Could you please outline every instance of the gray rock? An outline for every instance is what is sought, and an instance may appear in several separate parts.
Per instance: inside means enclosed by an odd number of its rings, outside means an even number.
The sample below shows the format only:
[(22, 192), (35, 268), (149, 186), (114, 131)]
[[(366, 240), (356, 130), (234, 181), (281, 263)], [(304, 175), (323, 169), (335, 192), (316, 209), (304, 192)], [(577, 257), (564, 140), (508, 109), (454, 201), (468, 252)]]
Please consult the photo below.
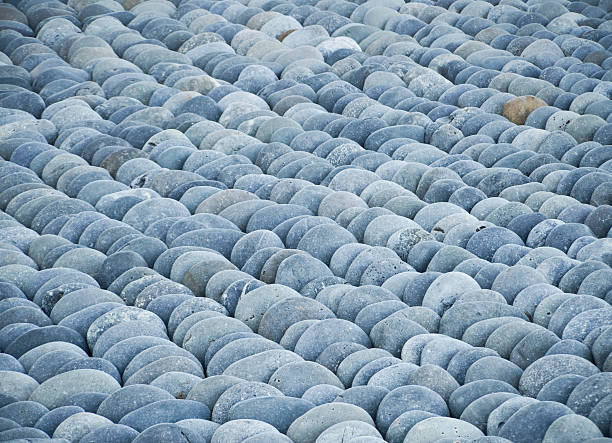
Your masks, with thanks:
[(188, 419), (204, 419), (206, 420), (210, 418), (210, 410), (203, 404), (195, 401), (171, 399), (173, 400), (160, 400), (141, 407), (123, 416), (119, 423), (135, 429), (140, 432), (160, 422), (167, 423), (174, 423), (181, 420)]
[(416, 410), (430, 412), (437, 415), (448, 416), (448, 408), (445, 402), (439, 395), (427, 388), (420, 386), (404, 386), (393, 390), (383, 398), (379, 406), (376, 418), (377, 428), (386, 433), (394, 421), (404, 413), (412, 410)]
[(255, 397), (237, 403), (230, 409), (230, 420), (250, 419), (262, 421), (270, 424), (276, 428), (280, 433), (286, 433), (291, 423), (306, 412), (315, 406), (306, 400), (288, 397)]
[(335, 402), (321, 405), (311, 409), (292, 423), (287, 432), (287, 436), (297, 442), (314, 442), (319, 436), (324, 431), (333, 425), (351, 420), (361, 421), (374, 427), (374, 422), (364, 410), (356, 406), (345, 403)]

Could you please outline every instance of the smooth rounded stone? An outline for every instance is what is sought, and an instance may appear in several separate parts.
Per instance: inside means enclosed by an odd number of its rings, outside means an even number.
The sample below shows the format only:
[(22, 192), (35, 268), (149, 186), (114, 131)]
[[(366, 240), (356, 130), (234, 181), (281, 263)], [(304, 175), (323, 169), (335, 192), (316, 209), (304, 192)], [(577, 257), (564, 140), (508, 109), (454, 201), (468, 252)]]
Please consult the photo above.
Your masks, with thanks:
[(480, 430), (473, 425), (462, 420), (446, 417), (430, 417), (415, 424), (406, 435), (406, 439), (417, 442), (423, 442), (440, 441), (438, 437), (452, 436), (450, 437), (454, 442), (457, 438), (462, 439), (464, 438), (472, 440), (485, 435)]
[(39, 386), (38, 382), (28, 375), (12, 371), (2, 371), (1, 373), (4, 379), (13, 382), (10, 384), (5, 384), (0, 392), (2, 394), (15, 399), (15, 401), (23, 401), (28, 400), (32, 392), (36, 390)]
[[(0, 436), (4, 439), (8, 441), (30, 441), (49, 440), (49, 436), (44, 432), (34, 428), (28, 427), (14, 427), (5, 430), (0, 433)], [(62, 439), (57, 440), (60, 441), (66, 441), (68, 440)]]
[(8, 354), (0, 354), (0, 359), (2, 366), (2, 371), (10, 371), (26, 373), (23, 367), (19, 361), (12, 356)]
[(513, 414), (523, 407), (528, 405), (537, 403), (534, 399), (527, 397), (515, 396), (512, 398), (508, 399), (491, 412), (487, 420), (487, 434), (491, 436), (497, 436), (505, 423)]
[(228, 367), (235, 362), (252, 355), (274, 349), (281, 349), (281, 347), (272, 342), (255, 337), (251, 337), (249, 333), (249, 336), (236, 339), (225, 345), (207, 359), (207, 373), (210, 375), (219, 375)]
[(370, 377), (367, 386), (375, 386), (384, 388), (388, 390), (392, 390), (402, 386), (408, 385), (413, 372), (416, 370), (417, 366), (410, 363), (395, 363), (380, 370)]
[(498, 392), (485, 395), (481, 398), (474, 401), (468, 406), (466, 407), (461, 416), (461, 419), (470, 423), (479, 428), (483, 432), (487, 432), (487, 424), (489, 415), (502, 404), (513, 398), (521, 398), (518, 395), (506, 392)]
[(321, 384), (308, 389), (303, 395), (301, 399), (308, 401), (316, 406), (319, 406), (323, 404), (332, 403), (335, 398), (344, 390), (332, 385)]
[(69, 397), (65, 404), (66, 405), (71, 405), (78, 406), (82, 408), (87, 412), (93, 413), (97, 410), (99, 405), (108, 395), (104, 393), (90, 392), (82, 392), (84, 393), (75, 394)]
[(370, 222), (371, 222), (377, 217), (383, 215), (387, 215), (391, 214), (391, 212), (382, 208), (372, 208), (363, 210), (353, 218), (347, 226), (346, 229), (354, 235), (358, 241), (363, 241), (363, 236)]
[(199, 321), (188, 330), (183, 341), (183, 345), (186, 349), (197, 357), (203, 359), (210, 344), (227, 333), (240, 332), (250, 332), (250, 329), (245, 324), (238, 320), (231, 318), (227, 318), (223, 316), (215, 316)]
[(189, 441), (209, 441), (219, 425), (209, 420), (195, 419), (187, 419), (178, 421), (175, 425), (179, 427), (182, 435), (189, 439)]
[(580, 341), (584, 341), (589, 333), (593, 330), (605, 325), (610, 316), (609, 308), (601, 308), (599, 309), (592, 309), (581, 313), (575, 316), (566, 326), (563, 332), (562, 339), (570, 339)]
[(371, 285), (366, 285), (359, 288), (351, 289), (340, 299), (335, 310), (337, 317), (351, 321), (355, 321), (356, 317), (363, 308), (373, 303), (389, 300), (398, 300), (395, 296), (387, 290)]
[(41, 416), (34, 426), (51, 436), (59, 425), (66, 419), (71, 416), (85, 411), (81, 407), (75, 406), (61, 406), (50, 411)]
[(349, 355), (360, 350), (366, 349), (363, 345), (352, 342), (337, 342), (330, 345), (321, 352), (316, 361), (335, 373), (340, 363)]
[[(282, 394), (276, 389), (263, 383), (257, 382), (241, 382), (234, 384), (232, 380), (232, 386), (228, 386), (222, 393), (215, 394), (216, 397), (212, 414), (214, 422), (222, 424), (230, 420), (229, 414), (232, 407), (239, 402), (251, 398), (274, 397), (282, 396)], [(233, 376), (231, 379), (234, 380)]]
[(608, 205), (603, 205), (598, 207), (590, 213), (585, 220), (584, 224), (589, 227), (596, 236), (600, 238), (606, 236), (612, 226), (609, 221), (609, 215), (612, 210), (612, 207)]
[(160, 442), (167, 441), (186, 442), (190, 441), (186, 437), (182, 428), (176, 424), (172, 423), (159, 423), (148, 428), (139, 434), (133, 441), (142, 443), (145, 442)]
[[(167, 357), (173, 357), (177, 359), (177, 365), (179, 359), (183, 359), (179, 362), (185, 367), (185, 373), (196, 372), (195, 376), (197, 373), (202, 371), (202, 368), (198, 361), (186, 351), (171, 344), (164, 345), (156, 345), (142, 351), (132, 358), (130, 362), (125, 368), (123, 372), (123, 379), (126, 380), (126, 384), (133, 384), (139, 377), (144, 378), (153, 376), (155, 371), (170, 363)], [(128, 383), (128, 380), (137, 374), (132, 383)], [(192, 365), (184, 359), (190, 360), (196, 365)]]
[(105, 425), (98, 427), (84, 435), (79, 441), (86, 442), (114, 442), (127, 443), (132, 441), (138, 436), (138, 432), (131, 428), (123, 425)]
[(231, 260), (237, 267), (242, 268), (251, 256), (258, 250), (268, 247), (284, 247), (283, 242), (274, 233), (263, 230), (259, 230), (257, 231), (253, 231), (246, 235), (236, 242), (232, 251)]
[(198, 376), (184, 372), (178, 371), (171, 371), (161, 375), (154, 379), (151, 383), (152, 386), (160, 387), (170, 393), (174, 398), (181, 399), (186, 398), (191, 389), (203, 379)]
[(244, 441), (250, 437), (261, 435), (265, 433), (277, 433), (274, 427), (267, 423), (259, 420), (243, 419), (236, 419), (223, 424), (216, 429), (210, 440), (213, 443), (226, 442), (230, 443)]
[(254, 213), (249, 220), (246, 231), (250, 232), (261, 229), (273, 230), (276, 227), (281, 223), (294, 217), (302, 215), (311, 215), (311, 213), (308, 209), (301, 206), (290, 204), (281, 204), (277, 205), (274, 205), (263, 208)]
[(298, 243), (297, 248), (307, 252), (324, 263), (329, 264), (333, 255), (338, 248), (346, 244), (356, 242), (355, 237), (345, 229), (339, 226), (327, 225), (322, 225), (316, 226), (307, 231)]
[(123, 218), (123, 222), (143, 232), (149, 225), (156, 221), (168, 216), (177, 216), (188, 217), (190, 213), (185, 206), (179, 203), (174, 200), (162, 198), (155, 198), (157, 199), (146, 200), (136, 204), (130, 209), (126, 213)]
[(578, 295), (562, 303), (555, 311), (552, 315), (548, 324), (547, 328), (558, 336), (562, 335), (563, 331), (571, 319), (580, 313), (592, 309), (598, 309), (607, 307), (607, 303), (601, 299), (585, 295)]
[(542, 442), (550, 442), (555, 441), (566, 442), (578, 440), (587, 440), (593, 438), (604, 437), (601, 432), (593, 422), (582, 416), (574, 414), (569, 415), (565, 415), (555, 420), (548, 428)]
[(436, 417), (436, 414), (430, 412), (417, 410), (410, 410), (403, 413), (394, 420), (388, 430), (385, 437), (391, 443), (402, 443), (410, 430), (418, 423), (428, 418)]
[(150, 302), (147, 306), (147, 310), (152, 312), (160, 318), (167, 324), (172, 313), (181, 303), (193, 297), (191, 294), (185, 294), (178, 293), (174, 294), (169, 294), (161, 295)]
[[(379, 286), (388, 278), (395, 274), (405, 271), (409, 269), (399, 258), (394, 252), (386, 248), (378, 246), (363, 249), (359, 247), (352, 251), (348, 248), (346, 257), (339, 256), (340, 263), (337, 265), (342, 269), (347, 266), (346, 272), (344, 276), (348, 283), (355, 285), (375, 285)], [(343, 259), (352, 259), (351, 263), (342, 263)], [(350, 257), (354, 254), (354, 258)]]
[(366, 334), (362, 330), (346, 320), (336, 319), (326, 319), (312, 325), (301, 335), (296, 344), (294, 351), (307, 360), (313, 361), (317, 359), (326, 348), (334, 343), (343, 342), (353, 342), (368, 347), (372, 344)]
[(261, 287), (241, 296), (236, 307), (235, 317), (245, 322), (253, 331), (257, 331), (262, 318), (270, 306), (282, 299), (300, 295), (291, 289), (279, 284), (274, 284)]
[(610, 424), (609, 407), (610, 401), (612, 397), (608, 395), (602, 399), (595, 405), (591, 411), (588, 416), (589, 420), (590, 420), (598, 426), (601, 431), (605, 433), (609, 428)]
[(606, 123), (602, 118), (594, 115), (583, 115), (570, 122), (564, 129), (570, 135), (579, 143), (591, 141), (600, 128), (604, 127)]
[(171, 423), (186, 419), (201, 419), (208, 420), (210, 417), (210, 411), (208, 407), (198, 401), (186, 400), (169, 399), (167, 400), (159, 400), (140, 407), (128, 413), (121, 418), (119, 423), (130, 427), (140, 432), (160, 422)]
[(270, 385), (277, 388), (286, 395), (293, 397), (300, 397), (310, 388), (319, 384), (333, 385), (343, 389), (343, 385), (340, 381), (331, 371), (315, 362), (297, 362), (293, 363), (288, 363), (280, 368), (271, 376), (269, 381)]
[[(462, 272), (474, 278), (483, 269), (490, 266), (491, 264), (482, 259), (476, 258), (461, 252), (460, 256), (464, 257), (460, 263), (455, 265), (453, 270), (457, 272)], [(492, 295), (488, 292), (482, 292), (475, 296), (474, 300), (481, 299), (481, 298), (490, 299), (489, 295)], [(473, 296), (467, 295), (466, 301), (471, 301)], [(493, 298), (495, 298), (502, 303), (504, 301), (497, 297), (497, 293)], [(483, 288), (483, 283), (478, 281), (476, 282)], [(450, 251), (455, 250), (455, 248), (446, 248)], [(483, 291), (488, 291), (485, 287)], [(455, 263), (451, 263), (452, 266)]]
[(88, 433), (100, 427), (105, 426), (112, 425), (111, 421), (105, 418), (90, 412), (79, 412), (65, 419), (55, 430), (53, 434), (53, 438), (64, 438), (71, 441), (75, 440), (79, 440)]
[(522, 374), (522, 369), (515, 364), (494, 356), (488, 356), (480, 359), (472, 364), (465, 374), (465, 382), (468, 383), (473, 381), (492, 378), (504, 381), (516, 387)]
[(300, 357), (290, 351), (272, 349), (272, 350), (261, 352), (257, 354), (246, 357), (231, 364), (224, 372), (223, 374), (237, 376), (246, 380), (262, 382), (267, 382), (275, 371), (279, 368), (288, 363), (292, 363), (298, 361), (302, 361)]
[[(190, 271), (193, 277), (196, 275), (203, 280), (188, 283), (193, 286), (191, 290), (200, 290), (203, 295), (208, 281), (216, 272), (235, 268), (230, 262), (215, 251), (205, 247), (191, 246), (171, 247), (172, 254), (168, 256), (169, 262), (166, 269), (170, 267), (169, 272), (166, 272), (173, 281), (181, 281), (185, 283)], [(208, 263), (211, 269), (206, 270), (199, 266), (205, 259)]]
[(339, 394), (333, 402), (342, 402), (356, 405), (367, 411), (372, 417), (375, 417), (379, 405), (383, 398), (388, 394), (389, 390), (383, 387), (377, 386), (368, 386), (363, 385), (359, 386), (354, 386)]
[(114, 378), (104, 372), (92, 369), (78, 369), (59, 374), (47, 380), (32, 392), (31, 399), (49, 407), (51, 409), (60, 406), (72, 395), (84, 392), (90, 392), (90, 388), (94, 388), (97, 392), (110, 394), (121, 387)]
[(11, 354), (17, 358), (21, 357), (28, 352), (41, 345), (56, 341), (69, 343), (77, 346), (82, 349), (87, 349), (82, 337), (73, 330), (62, 326), (53, 325), (51, 326), (45, 326), (28, 331), (16, 338), (5, 350), (6, 353)]
[(338, 423), (328, 428), (320, 434), (316, 441), (322, 443), (338, 441), (338, 439), (347, 438), (353, 441), (363, 441), (363, 438), (373, 437), (377, 442), (381, 437), (380, 433), (370, 425), (360, 421), (349, 420), (347, 421)]
[(244, 278), (246, 279), (239, 280), (229, 285), (221, 296), (219, 301), (227, 310), (230, 314), (234, 314), (237, 305), (239, 300), (242, 295), (247, 293), (264, 285), (265, 284), (252, 278)]
[(501, 227), (488, 227), (478, 231), (473, 235), (470, 238), (465, 247), (469, 251), (481, 258), (487, 260), (492, 260), (496, 252), (506, 245), (516, 245), (523, 246), (523, 241), (519, 236), (509, 229)]
[(504, 393), (519, 394), (512, 386), (505, 382), (499, 380), (485, 379), (467, 383), (454, 391), (449, 401), (449, 407), (452, 414), (459, 417), (474, 401), (488, 394), (497, 393)]
[(279, 342), (290, 326), (303, 320), (312, 319), (322, 320), (322, 319), (335, 317), (332, 311), (322, 304), (312, 299), (301, 297), (289, 297), (278, 301), (272, 305), (267, 309), (260, 322), (257, 330), (259, 334), (274, 341)]
[[(495, 279), (491, 287), (491, 289), (501, 293), (509, 303), (513, 302), (517, 294), (528, 286), (541, 283), (548, 283), (547, 278), (541, 273), (530, 267), (521, 265), (516, 265), (501, 272)], [(520, 278), (518, 281), (515, 277), (520, 274)]]
[(286, 349), (294, 350), (296, 344), (299, 339), (304, 332), (311, 326), (319, 322), (319, 320), (313, 319), (305, 319), (307, 320), (302, 320), (289, 326), (283, 335), (279, 343)]
[(419, 228), (407, 228), (397, 231), (389, 237), (386, 246), (396, 252), (401, 259), (405, 261), (409, 260), (410, 253), (417, 244), (421, 242), (434, 240), (434, 238), (431, 234), (424, 230)]
[(0, 408), (0, 416), (13, 421), (24, 427), (33, 427), (42, 416), (43, 416), (50, 411), (40, 404), (32, 401), (19, 401)]
[(585, 344), (576, 340), (566, 339), (560, 341), (549, 348), (546, 355), (561, 354), (566, 354), (575, 355), (583, 358), (590, 361), (592, 360), (592, 356), (589, 349)]
[(569, 374), (556, 377), (545, 384), (538, 394), (537, 399), (543, 401), (553, 401), (565, 404), (569, 396), (576, 386), (586, 379), (585, 377), (579, 375)]
[(549, 426), (556, 420), (561, 417), (567, 415), (572, 414), (572, 411), (564, 405), (553, 402), (539, 402), (534, 404), (526, 405), (513, 414), (501, 428), (499, 432), (500, 437), (507, 438), (513, 441), (530, 441), (534, 438), (543, 439)]
[(577, 293), (583, 281), (593, 273), (605, 268), (606, 267), (599, 262), (595, 261), (588, 261), (573, 268), (564, 275), (561, 279), (558, 286), (563, 292)]
[(393, 390), (383, 398), (379, 406), (376, 417), (376, 421), (378, 428), (381, 432), (386, 433), (394, 421), (403, 414), (409, 411), (416, 410), (428, 412), (438, 415), (447, 416), (449, 415), (447, 406), (443, 399), (436, 393), (425, 387), (419, 386), (403, 386)]
[(610, 394), (610, 380), (607, 372), (602, 372), (601, 374), (597, 374), (588, 378), (580, 383), (576, 387), (568, 397), (567, 404), (573, 411), (582, 415), (589, 415), (599, 402)]
[[(538, 329), (528, 332), (522, 339), (520, 337), (521, 333), (517, 332), (514, 340), (520, 338), (509, 355), (511, 361), (524, 369), (539, 358), (546, 354), (553, 347), (559, 342), (558, 337), (549, 331), (545, 330)], [(530, 311), (523, 311), (527, 313)]]
[[(212, 344), (207, 351), (205, 358), (205, 362), (208, 363), (219, 352), (227, 345), (229, 345), (236, 341), (247, 338), (260, 338), (255, 334), (251, 332), (238, 332), (234, 333), (231, 333), (224, 336), (220, 339), (216, 341)], [(257, 345), (264, 345), (267, 343), (261, 340), (258, 342), (253, 342)], [(226, 350), (220, 355), (227, 354), (227, 350)], [(248, 342), (239, 342), (238, 345), (242, 344)], [(210, 313), (206, 311), (203, 313), (207, 314)], [(228, 350), (232, 348), (230, 347)]]
[(442, 273), (432, 271), (428, 271), (421, 274), (415, 275), (407, 282), (403, 289), (402, 301), (410, 306), (421, 306), (425, 293), (434, 280), (436, 280)]
[(102, 357), (111, 347), (127, 338), (141, 336), (150, 336), (163, 338), (167, 338), (166, 333), (157, 326), (151, 325), (145, 320), (128, 320), (113, 326), (102, 334), (97, 341), (93, 349), (93, 355)]
[(300, 294), (306, 297), (310, 298), (315, 299), (319, 293), (327, 287), (340, 284), (344, 284), (345, 282), (344, 278), (333, 276), (324, 276), (316, 279), (312, 280), (308, 283), (300, 290)]
[(247, 419), (258, 420), (272, 425), (280, 432), (285, 433), (293, 421), (315, 406), (308, 401), (300, 399), (288, 397), (257, 397), (241, 401), (235, 404), (229, 411), (230, 420), (236, 420)]
[[(274, 283), (290, 287), (298, 292), (307, 284), (313, 280), (321, 277), (330, 276), (334, 276), (324, 263), (309, 255), (302, 253), (295, 253), (283, 259), (276, 271)], [(262, 273), (265, 271), (265, 264)]]
[(598, 372), (596, 367), (591, 363), (583, 358), (571, 355), (560, 355), (559, 354), (542, 357), (525, 369), (520, 381), (519, 388), (522, 393), (531, 397), (536, 397), (545, 384), (557, 377), (568, 374), (579, 375), (587, 377)]
[(344, 191), (338, 191), (329, 195), (322, 200), (317, 211), (319, 216), (327, 217), (334, 219), (345, 209), (349, 207), (362, 207), (367, 210), (367, 206), (363, 200), (351, 193)]
[(106, 258), (106, 256), (100, 252), (92, 249), (78, 248), (79, 249), (74, 249), (63, 254), (55, 261), (54, 266), (59, 267), (65, 267), (75, 269), (87, 274), (97, 276)]
[(243, 382), (243, 380), (236, 377), (223, 375), (219, 376), (212, 376), (201, 381), (197, 385), (193, 387), (186, 399), (198, 401), (202, 403), (210, 409), (212, 409), (220, 396), (230, 387)]
[(61, 372), (67, 372), (61, 370), (65, 365), (71, 361), (77, 360), (84, 357), (84, 354), (71, 349), (59, 349), (55, 350), (50, 350), (33, 361), (29, 368), (29, 375), (41, 383)]
[(89, 346), (93, 348), (103, 334), (113, 327), (127, 321), (141, 321), (146, 322), (165, 333), (166, 327), (159, 317), (150, 312), (134, 307), (128, 306), (116, 308), (97, 318), (90, 326), (87, 332), (87, 339)]
[(31, 242), (28, 253), (37, 263), (41, 264), (47, 253), (57, 247), (63, 245), (71, 243), (67, 240), (65, 238), (53, 235), (43, 235)]
[(609, 337), (612, 332), (606, 327), (597, 337), (594, 341), (591, 349), (593, 354), (594, 360), (599, 366), (609, 354), (609, 348), (610, 344)]
[(41, 233), (45, 227), (55, 219), (64, 215), (76, 214), (80, 212), (89, 211), (93, 211), (95, 208), (88, 203), (74, 199), (64, 199), (55, 204), (46, 206), (39, 211), (31, 221), (31, 229)]
[(0, 314), (0, 326), (3, 328), (10, 325), (18, 323), (26, 323), (38, 326), (49, 326), (52, 324), (49, 319), (38, 306), (35, 307), (30, 304), (26, 306), (20, 306), (16, 305)]
[(442, 316), (447, 309), (450, 308), (461, 293), (480, 289), (479, 285), (470, 277), (465, 274), (452, 272), (441, 275), (430, 284), (423, 297), (422, 306), (428, 307), (441, 316)]
[(346, 403), (335, 402), (317, 406), (307, 412), (292, 423), (287, 432), (287, 436), (296, 442), (314, 442), (324, 431), (337, 424), (348, 421), (360, 421), (373, 427), (374, 423), (370, 416), (362, 409), (356, 406)]
[(12, 298), (26, 299), (27, 298), (20, 288), (16, 285), (12, 283), (3, 281), (0, 284), (0, 301)]

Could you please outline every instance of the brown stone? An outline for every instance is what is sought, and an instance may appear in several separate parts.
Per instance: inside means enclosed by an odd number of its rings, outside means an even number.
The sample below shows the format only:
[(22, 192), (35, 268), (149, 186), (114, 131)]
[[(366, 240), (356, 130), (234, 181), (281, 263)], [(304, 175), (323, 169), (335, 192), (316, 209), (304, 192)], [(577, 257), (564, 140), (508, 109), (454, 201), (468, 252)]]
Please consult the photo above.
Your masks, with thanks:
[(532, 112), (536, 109), (542, 107), (547, 106), (547, 103), (541, 99), (531, 95), (526, 95), (511, 100), (506, 103), (503, 108), (502, 115), (511, 122), (518, 125), (523, 125), (530, 114)]

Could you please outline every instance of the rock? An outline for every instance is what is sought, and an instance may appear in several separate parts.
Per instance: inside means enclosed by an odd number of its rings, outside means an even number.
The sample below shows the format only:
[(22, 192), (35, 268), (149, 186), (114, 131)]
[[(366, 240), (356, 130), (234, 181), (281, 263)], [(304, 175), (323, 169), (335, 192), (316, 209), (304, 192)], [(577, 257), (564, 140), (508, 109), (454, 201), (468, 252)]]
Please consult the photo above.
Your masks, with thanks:
[(436, 437), (444, 437), (450, 434), (452, 439), (461, 438), (470, 438), (475, 439), (484, 435), (478, 428), (464, 421), (447, 417), (431, 417), (417, 423), (411, 428), (405, 437), (418, 442), (436, 441)]
[(287, 432), (287, 436), (297, 442), (314, 442), (319, 436), (324, 431), (333, 425), (350, 420), (356, 420), (374, 426), (374, 422), (364, 410), (356, 406), (344, 403), (330, 403), (318, 406), (307, 412), (292, 423)]
[(306, 412), (315, 406), (306, 400), (287, 397), (257, 397), (242, 401), (234, 405), (230, 411), (230, 420), (249, 419), (258, 420), (273, 425), (280, 433), (285, 433), (292, 422)]
[(81, 392), (87, 392), (93, 388), (102, 393), (112, 393), (121, 387), (114, 378), (103, 372), (91, 369), (78, 369), (57, 375), (47, 380), (35, 389), (30, 398), (34, 401), (37, 401), (51, 409), (61, 405), (69, 396)]
[(162, 400), (147, 404), (123, 416), (119, 423), (130, 427), (140, 432), (160, 422), (167, 423), (174, 423), (181, 420), (188, 419), (210, 419), (210, 411), (206, 406), (201, 403), (189, 400), (183, 400), (173, 399), (171, 400)]
[(395, 389), (384, 397), (379, 406), (376, 417), (377, 426), (385, 434), (391, 425), (399, 416), (408, 411), (415, 410), (430, 412), (437, 415), (448, 416), (448, 408), (444, 400), (436, 393), (425, 387), (419, 386), (404, 386)]
[(505, 104), (502, 111), (502, 115), (510, 121), (518, 125), (522, 125), (530, 114), (536, 109), (547, 106), (546, 102), (534, 96), (522, 96), (509, 101)]

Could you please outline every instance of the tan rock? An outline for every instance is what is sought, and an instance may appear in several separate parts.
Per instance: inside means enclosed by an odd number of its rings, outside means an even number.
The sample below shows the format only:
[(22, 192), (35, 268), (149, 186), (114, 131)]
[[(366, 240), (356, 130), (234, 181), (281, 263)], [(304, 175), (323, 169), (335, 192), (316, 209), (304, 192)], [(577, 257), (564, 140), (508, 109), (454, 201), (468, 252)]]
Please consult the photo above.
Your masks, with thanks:
[(501, 114), (510, 121), (518, 125), (523, 125), (530, 114), (532, 112), (536, 109), (547, 105), (548, 104), (541, 99), (531, 95), (518, 97), (507, 102), (504, 106)]

